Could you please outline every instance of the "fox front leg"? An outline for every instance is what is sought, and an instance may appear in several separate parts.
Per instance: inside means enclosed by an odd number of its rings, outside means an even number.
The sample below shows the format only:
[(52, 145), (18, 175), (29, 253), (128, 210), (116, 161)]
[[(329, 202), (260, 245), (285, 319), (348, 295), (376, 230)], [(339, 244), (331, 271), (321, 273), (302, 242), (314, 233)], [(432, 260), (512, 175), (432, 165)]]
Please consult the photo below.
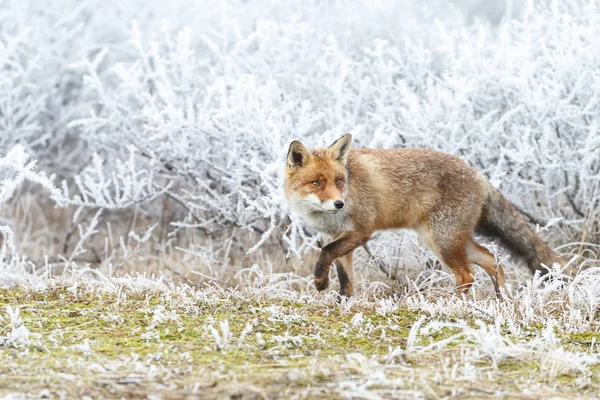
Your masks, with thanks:
[(334, 262), (336, 266), (338, 279), (340, 284), (340, 295), (343, 297), (350, 297), (354, 295), (353, 282), (353, 250), (347, 254), (341, 257)]
[[(315, 267), (314, 278), (315, 287), (320, 291), (325, 290), (329, 284), (329, 274), (330, 266), (334, 260), (347, 254), (352, 252), (355, 248), (360, 246), (367, 242), (371, 236), (371, 232), (366, 233), (360, 232), (345, 232), (332, 242), (323, 248)], [(351, 288), (353, 285), (350, 274), (346, 273), (345, 279), (342, 279), (341, 285), (343, 293), (345, 288)]]

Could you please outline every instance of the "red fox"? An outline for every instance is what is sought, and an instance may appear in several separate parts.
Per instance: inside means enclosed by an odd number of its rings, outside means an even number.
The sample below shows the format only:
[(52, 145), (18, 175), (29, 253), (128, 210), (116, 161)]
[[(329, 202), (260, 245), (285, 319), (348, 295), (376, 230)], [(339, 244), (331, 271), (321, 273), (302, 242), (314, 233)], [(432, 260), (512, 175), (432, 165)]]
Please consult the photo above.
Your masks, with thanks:
[(315, 230), (333, 240), (322, 249), (314, 270), (314, 282), (318, 291), (328, 288), (330, 266), (335, 260), (342, 296), (353, 296), (353, 279), (352, 256), (354, 249), (367, 243), (374, 231), (387, 229), (410, 228), (417, 232), (422, 242), (454, 273), (458, 293), (466, 294), (474, 282), (471, 264), (479, 265), (490, 275), (499, 295), (501, 286), (505, 289), (504, 272), (489, 250), (476, 243), (473, 234), (496, 238), (515, 255), (525, 259), (530, 270), (544, 272), (542, 264), (550, 266), (556, 263), (563, 265), (567, 262), (545, 244), (533, 231), (522, 214), (491, 185), (483, 175), (455, 156), (425, 149), (351, 149), (352, 135), (345, 134), (325, 150), (310, 150), (298, 141), (291, 142), (286, 161), (285, 190), (290, 210), (300, 215)]

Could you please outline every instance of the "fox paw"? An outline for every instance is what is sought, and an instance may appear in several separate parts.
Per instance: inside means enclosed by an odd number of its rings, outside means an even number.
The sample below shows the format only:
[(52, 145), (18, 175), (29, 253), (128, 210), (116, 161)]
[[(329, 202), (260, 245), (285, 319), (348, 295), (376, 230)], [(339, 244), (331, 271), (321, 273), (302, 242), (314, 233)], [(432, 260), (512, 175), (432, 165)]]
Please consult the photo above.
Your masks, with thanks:
[(315, 276), (314, 283), (314, 284), (316, 288), (318, 291), (322, 291), (326, 289), (329, 285), (329, 277), (327, 276), (323, 278), (316, 278)]
[(346, 299), (351, 297), (354, 295), (354, 291), (352, 285), (348, 285), (347, 287), (341, 288), (339, 294), (341, 298), (346, 298)]

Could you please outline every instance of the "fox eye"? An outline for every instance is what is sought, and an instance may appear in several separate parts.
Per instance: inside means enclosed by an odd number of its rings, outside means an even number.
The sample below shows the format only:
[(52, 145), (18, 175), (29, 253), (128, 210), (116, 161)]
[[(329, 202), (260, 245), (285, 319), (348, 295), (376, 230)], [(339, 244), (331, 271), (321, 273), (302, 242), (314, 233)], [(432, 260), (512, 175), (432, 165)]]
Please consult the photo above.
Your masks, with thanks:
[(343, 182), (343, 180), (339, 178), (336, 180), (336, 185), (339, 186), (341, 186)]
[(312, 184), (318, 187), (322, 186), (321, 185), (321, 182), (317, 180), (313, 181), (312, 180)]

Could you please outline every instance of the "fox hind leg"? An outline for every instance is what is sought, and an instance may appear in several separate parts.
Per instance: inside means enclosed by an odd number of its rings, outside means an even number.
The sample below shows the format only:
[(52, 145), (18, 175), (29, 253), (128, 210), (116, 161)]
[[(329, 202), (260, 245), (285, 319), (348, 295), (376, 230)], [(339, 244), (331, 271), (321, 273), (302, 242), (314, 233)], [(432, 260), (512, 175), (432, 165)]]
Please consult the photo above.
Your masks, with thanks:
[(450, 234), (444, 231), (432, 229), (430, 227), (422, 226), (417, 229), (421, 240), (437, 257), (441, 261), (452, 271), (455, 276), (456, 288), (457, 293), (466, 295), (474, 282), (473, 271), (467, 256), (467, 242), (464, 234), (457, 232)]
[(466, 243), (458, 237), (451, 241), (450, 245), (446, 247), (441, 247), (440, 252), (441, 260), (451, 269), (455, 276), (456, 284), (456, 290), (458, 294), (466, 295), (471, 287), (474, 283), (473, 271), (467, 256)]
[(476, 264), (484, 269), (490, 277), (494, 285), (496, 293), (499, 298), (501, 297), (501, 289), (503, 289), (508, 296), (508, 292), (505, 285), (505, 281), (504, 272), (502, 266), (496, 263), (495, 258), (491, 252), (486, 248), (480, 245), (471, 238), (467, 243), (467, 255), (470, 263)]

